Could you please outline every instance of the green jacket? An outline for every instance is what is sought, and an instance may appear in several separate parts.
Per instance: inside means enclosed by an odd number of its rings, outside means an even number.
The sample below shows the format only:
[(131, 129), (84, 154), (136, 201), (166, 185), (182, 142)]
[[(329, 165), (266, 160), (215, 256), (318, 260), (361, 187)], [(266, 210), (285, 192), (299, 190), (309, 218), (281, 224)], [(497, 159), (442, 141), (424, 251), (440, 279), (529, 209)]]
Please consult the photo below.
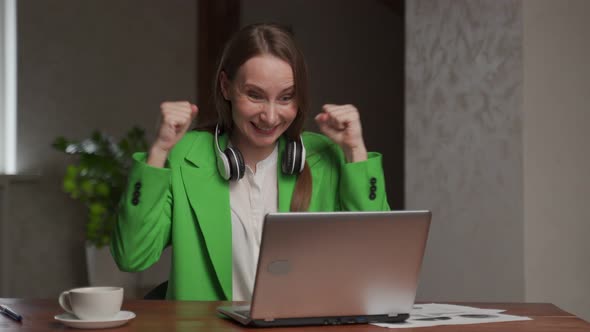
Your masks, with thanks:
[[(172, 245), (172, 265), (168, 287), (167, 298), (181, 300), (232, 300), (232, 244), (229, 183), (221, 178), (217, 170), (213, 135), (207, 132), (191, 131), (177, 144), (170, 154), (165, 168), (154, 168), (145, 163), (146, 153), (134, 154), (135, 161), (130, 172), (128, 186), (122, 198), (117, 222), (112, 239), (111, 252), (120, 269), (124, 271), (142, 271), (157, 262), (166, 246)], [(377, 153), (370, 153), (367, 162), (346, 163), (341, 149), (325, 136), (307, 132), (302, 135), (307, 154), (306, 159), (312, 174), (312, 194), (309, 211), (360, 211), (389, 210), (385, 191), (381, 155)], [(278, 183), (278, 211), (288, 212), (296, 180), (295, 176), (284, 175), (281, 170), (281, 159), (285, 146), (285, 139), (279, 139)], [(227, 145), (227, 136), (221, 136), (220, 143), (223, 150)]]

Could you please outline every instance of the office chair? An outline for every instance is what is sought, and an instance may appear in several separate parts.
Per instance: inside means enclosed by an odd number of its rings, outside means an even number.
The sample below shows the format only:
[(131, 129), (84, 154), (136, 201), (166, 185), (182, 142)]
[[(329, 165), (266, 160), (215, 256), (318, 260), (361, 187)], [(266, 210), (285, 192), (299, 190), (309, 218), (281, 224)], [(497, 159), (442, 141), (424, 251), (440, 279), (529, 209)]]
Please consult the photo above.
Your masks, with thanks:
[(167, 297), (166, 296), (168, 285), (168, 281), (165, 281), (157, 286), (151, 290), (144, 296), (144, 300), (163, 300)]

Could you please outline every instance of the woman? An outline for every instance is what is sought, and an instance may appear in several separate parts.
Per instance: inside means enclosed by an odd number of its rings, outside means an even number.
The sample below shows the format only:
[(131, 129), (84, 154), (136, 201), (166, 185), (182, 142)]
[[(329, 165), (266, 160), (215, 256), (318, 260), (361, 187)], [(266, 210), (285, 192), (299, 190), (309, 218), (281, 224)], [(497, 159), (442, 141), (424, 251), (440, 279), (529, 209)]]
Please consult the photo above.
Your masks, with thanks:
[(264, 215), (269, 212), (294, 211), (388, 210), (380, 154), (366, 152), (358, 112), (353, 105), (323, 105), (323, 111), (314, 118), (323, 134), (302, 133), (304, 118), (308, 110), (307, 78), (305, 62), (290, 33), (276, 25), (260, 24), (246, 27), (237, 33), (224, 49), (217, 72), (214, 88), (214, 100), (217, 116), (215, 123), (198, 125), (199, 130), (186, 132), (199, 111), (197, 106), (186, 102), (164, 102), (161, 106), (161, 124), (158, 135), (148, 154), (136, 154), (111, 245), (112, 254), (120, 268), (125, 271), (141, 271), (155, 263), (168, 245), (173, 246), (172, 267), (166, 298), (182, 300), (251, 300)]

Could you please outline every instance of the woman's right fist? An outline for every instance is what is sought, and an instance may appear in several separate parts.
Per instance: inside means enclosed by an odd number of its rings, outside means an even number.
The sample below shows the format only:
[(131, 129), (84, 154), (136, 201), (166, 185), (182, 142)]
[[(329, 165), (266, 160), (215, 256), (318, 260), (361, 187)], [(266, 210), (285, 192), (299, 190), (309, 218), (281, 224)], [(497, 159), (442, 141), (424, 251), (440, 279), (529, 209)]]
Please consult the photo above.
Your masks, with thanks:
[(150, 165), (156, 167), (164, 167), (168, 155), (170, 151), (180, 139), (184, 136), (198, 112), (197, 106), (186, 101), (180, 102), (163, 102), (161, 105), (161, 110), (160, 125), (157, 137), (149, 152), (147, 162)]
[(161, 112), (160, 125), (157, 138), (152, 148), (156, 148), (164, 152), (168, 153), (181, 138), (182, 138), (189, 128), (198, 112), (197, 106), (186, 101), (179, 102), (163, 102), (161, 105)]

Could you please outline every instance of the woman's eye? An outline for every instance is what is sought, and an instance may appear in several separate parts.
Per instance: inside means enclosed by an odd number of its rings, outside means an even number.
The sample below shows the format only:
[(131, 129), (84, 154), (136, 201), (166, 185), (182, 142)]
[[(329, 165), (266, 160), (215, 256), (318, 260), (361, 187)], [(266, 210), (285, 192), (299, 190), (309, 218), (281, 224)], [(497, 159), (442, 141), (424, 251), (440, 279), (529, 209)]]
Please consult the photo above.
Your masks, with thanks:
[(259, 94), (254, 92), (248, 92), (247, 94), (249, 98), (251, 98), (257, 100), (261, 99), (263, 97)]
[(286, 95), (281, 97), (280, 96), (280, 101), (285, 102), (291, 101), (293, 99), (293, 95)]

